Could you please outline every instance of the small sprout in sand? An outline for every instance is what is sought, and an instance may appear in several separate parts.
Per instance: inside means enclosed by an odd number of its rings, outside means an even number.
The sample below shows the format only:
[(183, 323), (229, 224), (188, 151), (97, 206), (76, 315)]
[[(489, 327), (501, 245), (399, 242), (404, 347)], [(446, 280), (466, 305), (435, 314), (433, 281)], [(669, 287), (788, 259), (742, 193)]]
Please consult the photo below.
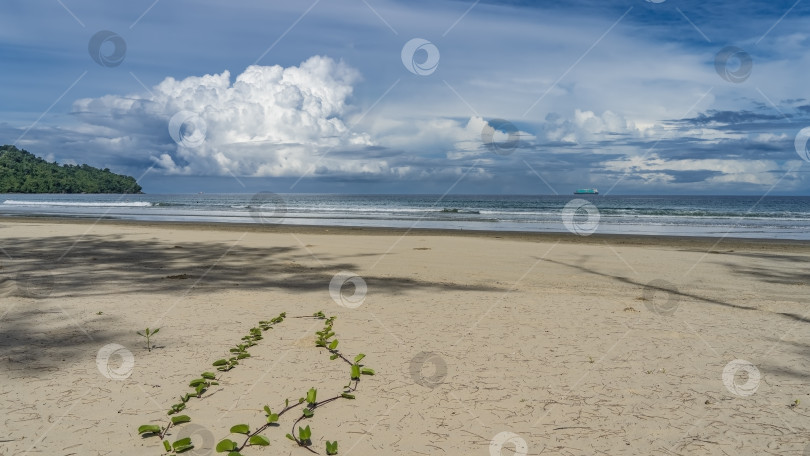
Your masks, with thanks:
[(797, 407), (798, 406), (800, 402), (799, 399), (795, 399), (793, 403), (791, 403), (788, 407), (792, 409)]
[(594, 363), (594, 359), (590, 356), (588, 357), (589, 361), (588, 362), (592, 364)]
[(326, 454), (329, 455), (337, 455), (338, 453), (338, 442), (336, 441), (332, 442), (328, 441), (326, 441)]
[(151, 337), (158, 333), (160, 329), (160, 328), (150, 331), (151, 330), (147, 327), (144, 332), (138, 331), (136, 333), (141, 336), (146, 338), (147, 347), (148, 351), (152, 352), (151, 351), (151, 349), (155, 347), (154, 346), (151, 342)]

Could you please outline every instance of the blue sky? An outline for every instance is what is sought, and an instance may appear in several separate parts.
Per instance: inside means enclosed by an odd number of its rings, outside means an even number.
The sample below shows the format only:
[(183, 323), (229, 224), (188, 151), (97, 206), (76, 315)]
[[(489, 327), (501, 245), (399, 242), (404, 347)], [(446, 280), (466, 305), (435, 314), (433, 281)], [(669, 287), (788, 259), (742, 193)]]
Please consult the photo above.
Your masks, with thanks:
[(810, 3), (793, 1), (695, 1), (691, 0), (453, 1), (327, 0), (225, 2), (173, 0), (114, 2), (67, 0), (32, 2), (11, 0), (0, 17), (0, 143), (12, 144), (61, 163), (85, 163), (138, 177), (147, 192), (227, 192), (472, 193), (569, 194), (574, 188), (591, 187), (615, 194), (810, 194), (806, 150), (797, 150), (796, 138), (810, 123), (810, 98), (806, 82), (810, 67)]

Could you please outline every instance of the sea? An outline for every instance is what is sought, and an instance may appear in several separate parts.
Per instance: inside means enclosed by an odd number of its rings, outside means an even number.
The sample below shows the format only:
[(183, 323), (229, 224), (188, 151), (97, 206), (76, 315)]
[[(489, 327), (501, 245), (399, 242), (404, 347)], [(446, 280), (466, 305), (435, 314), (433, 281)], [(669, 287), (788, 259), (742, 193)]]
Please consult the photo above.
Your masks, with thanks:
[(426, 228), (435, 229), (540, 232), (572, 232), (587, 236), (593, 233), (810, 240), (810, 196), (663, 196), (591, 195), (378, 195), (257, 193), (253, 194), (104, 194), (0, 194), (0, 216), (28, 216), (70, 217), (160, 221), (283, 224), (355, 227)]

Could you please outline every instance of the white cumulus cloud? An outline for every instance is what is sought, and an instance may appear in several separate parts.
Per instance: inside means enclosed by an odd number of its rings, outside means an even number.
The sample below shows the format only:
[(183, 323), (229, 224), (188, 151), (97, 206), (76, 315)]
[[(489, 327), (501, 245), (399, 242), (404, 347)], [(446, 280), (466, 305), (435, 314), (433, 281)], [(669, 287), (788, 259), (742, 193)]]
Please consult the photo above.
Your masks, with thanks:
[[(267, 176), (300, 175), (310, 172), (313, 165), (330, 171), (357, 172), (380, 171), (386, 164), (346, 159), (345, 154), (339, 159), (327, 156), (319, 160), (328, 150), (360, 149), (373, 144), (368, 134), (350, 131), (346, 121), (354, 109), (347, 101), (361, 75), (345, 63), (315, 55), (297, 66), (249, 66), (231, 82), (230, 72), (182, 79), (167, 78), (146, 94), (125, 96), (109, 95), (98, 98), (76, 100), (73, 112), (100, 135), (115, 141), (127, 141), (137, 144), (136, 150), (168, 173), (211, 175), (230, 173), (247, 176)], [(169, 119), (182, 111), (196, 115), (196, 119), (175, 127), (180, 130), (170, 135)], [(172, 138), (194, 137), (191, 131), (201, 123), (205, 130), (204, 141), (173, 141)]]

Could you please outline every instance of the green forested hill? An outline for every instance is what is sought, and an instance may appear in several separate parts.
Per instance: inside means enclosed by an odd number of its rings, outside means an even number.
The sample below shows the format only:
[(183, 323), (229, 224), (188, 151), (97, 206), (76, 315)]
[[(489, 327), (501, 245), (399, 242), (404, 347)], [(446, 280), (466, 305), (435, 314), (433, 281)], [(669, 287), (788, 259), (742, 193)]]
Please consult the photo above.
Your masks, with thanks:
[(115, 174), (108, 169), (103, 170), (86, 165), (60, 165), (56, 163), (50, 163), (24, 150), (20, 150), (13, 146), (0, 146), (0, 193), (141, 193), (142, 188), (133, 177)]

